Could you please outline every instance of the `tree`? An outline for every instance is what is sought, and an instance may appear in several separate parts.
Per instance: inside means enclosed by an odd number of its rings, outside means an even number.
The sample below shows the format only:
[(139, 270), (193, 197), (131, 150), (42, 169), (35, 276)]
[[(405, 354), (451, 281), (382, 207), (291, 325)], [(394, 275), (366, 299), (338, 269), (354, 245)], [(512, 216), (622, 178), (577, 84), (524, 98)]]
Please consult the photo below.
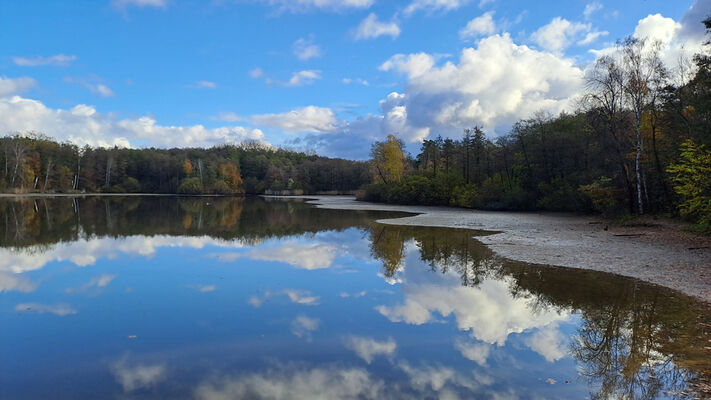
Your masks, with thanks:
[(651, 89), (655, 86), (659, 87), (664, 80), (666, 75), (665, 69), (659, 55), (661, 43), (655, 41), (648, 45), (647, 39), (639, 39), (628, 37), (622, 44), (622, 72), (623, 80), (622, 87), (628, 104), (634, 113), (635, 121), (635, 169), (638, 213), (644, 214), (643, 185), (641, 159), (644, 151), (642, 134), (641, 129), (643, 113), (654, 99), (655, 92)]
[(711, 151), (706, 150), (703, 145), (698, 145), (689, 139), (682, 144), (680, 161), (669, 166), (667, 170), (672, 175), (672, 179), (675, 184), (674, 191), (681, 196), (683, 200), (679, 207), (682, 215), (692, 218), (705, 225), (711, 224)]
[(372, 145), (371, 152), (371, 165), (374, 171), (375, 179), (376, 182), (389, 183), (401, 181), (405, 171), (405, 155), (403, 150), (404, 144), (393, 135), (389, 134), (384, 142), (376, 142)]

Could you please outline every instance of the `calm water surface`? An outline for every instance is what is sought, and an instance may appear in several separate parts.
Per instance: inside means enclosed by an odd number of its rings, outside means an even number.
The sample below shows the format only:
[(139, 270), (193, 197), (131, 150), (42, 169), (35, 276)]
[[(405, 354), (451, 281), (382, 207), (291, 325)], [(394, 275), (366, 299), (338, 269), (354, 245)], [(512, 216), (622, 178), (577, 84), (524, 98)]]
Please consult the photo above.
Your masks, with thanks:
[(692, 299), (669, 290), (602, 273), (516, 263), (498, 259), (466, 230), (388, 226), (374, 221), (403, 214), (324, 210), (296, 201), (269, 201), (257, 198), (90, 197), (78, 198), (0, 200), (0, 399), (402, 399), (502, 399), (683, 398), (707, 383), (711, 364), (711, 321), (709, 310)]

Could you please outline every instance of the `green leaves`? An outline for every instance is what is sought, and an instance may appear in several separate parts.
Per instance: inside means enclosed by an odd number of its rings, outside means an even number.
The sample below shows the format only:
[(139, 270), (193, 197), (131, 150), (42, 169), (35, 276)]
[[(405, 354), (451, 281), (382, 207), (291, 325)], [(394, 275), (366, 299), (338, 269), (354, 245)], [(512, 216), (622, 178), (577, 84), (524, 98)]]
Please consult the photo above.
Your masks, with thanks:
[(681, 146), (681, 152), (679, 162), (671, 165), (667, 168), (667, 172), (671, 174), (675, 192), (683, 198), (679, 206), (682, 216), (691, 218), (702, 224), (711, 224), (711, 152), (702, 145), (698, 145), (692, 140), (688, 138)]

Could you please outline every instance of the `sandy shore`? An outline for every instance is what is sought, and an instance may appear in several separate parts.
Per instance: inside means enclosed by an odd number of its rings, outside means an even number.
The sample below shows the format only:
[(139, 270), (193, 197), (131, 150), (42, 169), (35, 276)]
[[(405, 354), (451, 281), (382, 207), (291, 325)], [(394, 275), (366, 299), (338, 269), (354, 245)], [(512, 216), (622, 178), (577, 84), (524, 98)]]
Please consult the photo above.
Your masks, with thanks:
[(401, 206), (358, 202), (351, 196), (303, 196), (318, 200), (311, 201), (319, 207), (334, 209), (403, 211), (419, 214), (409, 217), (377, 221), (386, 224), (450, 227), (499, 232), (492, 235), (476, 237), (499, 255), (510, 259), (534, 263), (597, 270), (632, 277), (677, 290), (711, 304), (711, 238), (700, 237), (680, 230), (679, 226), (667, 221), (655, 221), (654, 226), (626, 228), (609, 226), (599, 218), (556, 213), (536, 213), (496, 212), (420, 206)]

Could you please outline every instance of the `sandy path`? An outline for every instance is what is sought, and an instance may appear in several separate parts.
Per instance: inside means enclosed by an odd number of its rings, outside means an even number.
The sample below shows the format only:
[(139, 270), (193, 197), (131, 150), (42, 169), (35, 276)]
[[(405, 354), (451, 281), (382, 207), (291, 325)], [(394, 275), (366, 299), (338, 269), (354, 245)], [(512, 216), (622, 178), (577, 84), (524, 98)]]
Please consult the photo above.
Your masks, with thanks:
[(358, 202), (351, 196), (303, 196), (318, 199), (313, 201), (318, 207), (334, 209), (403, 211), (421, 214), (409, 217), (377, 221), (386, 224), (453, 227), (500, 232), (495, 234), (476, 238), (503, 257), (533, 263), (591, 269), (632, 277), (677, 290), (707, 302), (711, 304), (711, 238), (703, 238), (689, 234), (667, 224), (651, 227), (633, 228), (611, 227), (606, 232), (604, 223), (598, 218), (556, 213), (525, 213), (480, 211), (438, 207), (412, 206), (401, 206)]

